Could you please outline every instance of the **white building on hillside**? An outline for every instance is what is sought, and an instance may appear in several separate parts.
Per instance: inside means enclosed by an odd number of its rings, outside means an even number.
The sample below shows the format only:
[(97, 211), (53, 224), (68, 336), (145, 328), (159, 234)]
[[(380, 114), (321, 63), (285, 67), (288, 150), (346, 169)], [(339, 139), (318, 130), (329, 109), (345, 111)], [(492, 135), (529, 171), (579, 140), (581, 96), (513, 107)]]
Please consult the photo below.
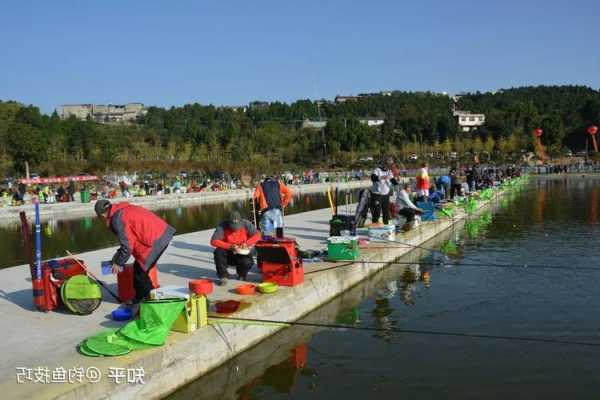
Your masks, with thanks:
[(327, 124), (327, 120), (316, 120), (305, 119), (302, 123), (302, 128), (307, 129), (323, 129), (325, 128)]
[(129, 103), (124, 105), (105, 105), (83, 104), (64, 105), (59, 108), (58, 113), (62, 119), (66, 119), (72, 116), (81, 120), (85, 120), (89, 118), (96, 122), (101, 123), (135, 122), (138, 117), (146, 114), (147, 111), (142, 103)]
[(370, 127), (380, 126), (384, 124), (385, 120), (382, 118), (373, 118), (367, 117), (369, 118), (360, 118), (358, 119), (360, 123), (366, 125)]
[(462, 132), (470, 132), (475, 129), (481, 126), (485, 123), (485, 114), (476, 114), (469, 111), (454, 111), (453, 115), (458, 118), (458, 123), (459, 127)]

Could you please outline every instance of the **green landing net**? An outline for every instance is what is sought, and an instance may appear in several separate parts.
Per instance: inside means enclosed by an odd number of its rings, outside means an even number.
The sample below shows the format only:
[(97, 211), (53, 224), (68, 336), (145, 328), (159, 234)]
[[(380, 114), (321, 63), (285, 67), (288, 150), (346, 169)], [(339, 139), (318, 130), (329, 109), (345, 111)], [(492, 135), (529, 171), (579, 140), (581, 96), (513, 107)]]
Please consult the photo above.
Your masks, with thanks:
[(161, 300), (147, 301), (141, 303), (139, 319), (130, 322), (119, 329), (108, 329), (88, 338), (79, 344), (78, 350), (81, 354), (92, 357), (105, 356), (116, 356), (128, 354), (132, 351), (159, 346), (164, 344), (173, 324), (185, 307), (186, 299), (165, 299)]
[(155, 300), (142, 302), (140, 310), (140, 318), (129, 323), (118, 332), (129, 339), (148, 345), (159, 346), (164, 344), (167, 336), (173, 324), (184, 308), (187, 300), (185, 299), (166, 299), (162, 300)]

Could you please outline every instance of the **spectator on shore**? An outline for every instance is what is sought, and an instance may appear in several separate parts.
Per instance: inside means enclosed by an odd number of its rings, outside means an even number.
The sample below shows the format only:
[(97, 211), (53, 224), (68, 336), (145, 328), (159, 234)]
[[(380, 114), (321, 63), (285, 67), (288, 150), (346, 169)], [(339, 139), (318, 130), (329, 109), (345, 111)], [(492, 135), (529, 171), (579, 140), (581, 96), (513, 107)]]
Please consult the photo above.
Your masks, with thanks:
[(76, 190), (75, 184), (73, 180), (70, 180), (67, 189), (69, 197), (69, 201), (71, 201), (71, 202), (75, 200), (74, 197)]
[(17, 201), (22, 202), (24, 202), (25, 195), (27, 190), (26, 185), (23, 183), (19, 183), (17, 193), (18, 193), (18, 197)]

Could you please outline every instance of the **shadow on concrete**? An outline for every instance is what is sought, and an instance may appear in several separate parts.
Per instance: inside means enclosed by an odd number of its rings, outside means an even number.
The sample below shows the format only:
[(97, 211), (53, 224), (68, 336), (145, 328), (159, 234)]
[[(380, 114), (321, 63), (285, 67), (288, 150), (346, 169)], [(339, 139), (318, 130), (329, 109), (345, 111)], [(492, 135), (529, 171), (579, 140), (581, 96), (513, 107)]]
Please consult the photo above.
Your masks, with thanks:
[(317, 241), (321, 243), (325, 243), (326, 241), (324, 237), (323, 236), (307, 235), (300, 234), (296, 234), (293, 236), (300, 238), (309, 240), (313, 240)]
[(213, 265), (214, 263), (214, 258), (212, 257), (198, 257), (188, 256), (176, 254), (171, 254), (174, 256), (193, 261)]
[(167, 273), (171, 274), (188, 279), (199, 279), (205, 277), (216, 278), (216, 273), (215, 269), (210, 269), (202, 267), (193, 267), (188, 265), (176, 264), (161, 264), (159, 267), (159, 271), (163, 273)]
[(314, 224), (326, 225), (329, 226), (329, 222), (327, 221), (308, 221), (309, 223)]
[(171, 243), (171, 246), (181, 249), (198, 251), (199, 252), (207, 252), (212, 253), (215, 249), (211, 246), (204, 245), (200, 244), (196, 244), (179, 241), (175, 241)]
[(124, 326), (126, 324), (132, 320), (124, 321), (116, 321), (112, 320), (112, 318), (111, 314), (106, 314), (105, 316), (106, 320), (102, 321), (100, 325), (107, 328), (120, 328)]
[(8, 301), (26, 310), (30, 311), (34, 311), (36, 310), (33, 304), (33, 298), (31, 289), (24, 289), (9, 293), (5, 291), (0, 289), (0, 298)]
[(328, 236), (329, 232), (328, 229), (322, 229), (308, 228), (300, 227), (288, 226), (290, 227), (285, 227), (285, 230), (288, 231), (311, 232), (327, 234)]

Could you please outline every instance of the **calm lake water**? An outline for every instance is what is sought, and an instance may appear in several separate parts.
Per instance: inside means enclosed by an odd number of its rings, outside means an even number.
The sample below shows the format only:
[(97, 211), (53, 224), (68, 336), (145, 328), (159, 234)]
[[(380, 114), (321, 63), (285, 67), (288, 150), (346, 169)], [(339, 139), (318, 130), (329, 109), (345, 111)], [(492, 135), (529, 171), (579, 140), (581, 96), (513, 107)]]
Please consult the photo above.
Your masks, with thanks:
[[(600, 387), (598, 368), (600, 357), (600, 334), (598, 286), (600, 276), (600, 226), (598, 222), (600, 179), (572, 179), (566, 180), (534, 180), (518, 193), (497, 201), (495, 212), (468, 221), (463, 229), (450, 230), (428, 245), (447, 248), (456, 247), (452, 261), (465, 264), (481, 263), (489, 266), (435, 266), (419, 264), (440, 259), (422, 251), (411, 256), (418, 263), (411, 266), (392, 266), (307, 316), (305, 322), (354, 324), (358, 326), (381, 328), (380, 332), (299, 327), (288, 328), (172, 395), (170, 400), (207, 399), (397, 399), (576, 399), (597, 398)], [(401, 334), (393, 332), (394, 328), (458, 333), (530, 337), (596, 343), (592, 346), (442, 335)], [(528, 264), (562, 266), (566, 269), (492, 268), (490, 264)], [(595, 268), (599, 271), (576, 271), (577, 267)]]
[[(43, 259), (50, 259), (56, 257), (65, 257), (65, 249), (75, 253), (94, 250), (116, 245), (117, 241), (113, 233), (96, 217), (84, 217), (84, 218), (65, 220), (49, 220), (42, 223), (42, 251)], [(248, 219), (252, 220), (251, 201), (237, 201), (219, 204), (206, 204), (157, 210), (154, 211), (175, 228), (179, 234), (213, 228), (224, 218), (228, 210), (233, 209), (240, 210)], [(0, 227), (0, 268), (10, 267), (27, 263), (24, 252), (24, 246), (20, 225), (14, 224)], [(327, 196), (323, 193), (296, 195), (286, 210), (287, 214), (292, 214), (329, 207)], [(340, 206), (345, 196), (345, 191), (339, 191)], [(31, 233), (35, 232), (32, 226)]]

